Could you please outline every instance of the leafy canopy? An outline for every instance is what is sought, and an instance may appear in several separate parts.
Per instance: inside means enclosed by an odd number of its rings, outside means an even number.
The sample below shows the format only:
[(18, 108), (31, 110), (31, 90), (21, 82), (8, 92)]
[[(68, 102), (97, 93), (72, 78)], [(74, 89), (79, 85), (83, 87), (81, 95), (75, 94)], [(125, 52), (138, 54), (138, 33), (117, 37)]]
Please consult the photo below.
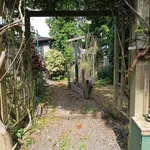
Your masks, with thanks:
[(55, 48), (63, 52), (64, 52), (66, 47), (67, 47), (68, 43), (65, 41), (76, 36), (83, 35), (84, 33), (79, 27), (78, 21), (73, 18), (67, 17), (59, 17), (57, 18), (52, 18), (46, 19), (46, 22), (50, 29), (49, 34), (55, 41), (54, 40), (53, 48)]
[(58, 17), (56, 18), (52, 18), (46, 19), (46, 22), (49, 27), (49, 35), (54, 39), (53, 46), (52, 48), (61, 51), (65, 59), (65, 64), (72, 64), (72, 63), (74, 60), (74, 49), (72, 43), (67, 43), (67, 40), (74, 37), (82, 35), (85, 35), (87, 31), (88, 25), (86, 25), (86, 21), (85, 18), (80, 18), (82, 17), (77, 18), (69, 17)]
[(116, 7), (121, 7), (124, 3), (124, 1), (120, 0), (26, 0), (26, 6), (27, 6), (33, 9), (51, 10), (106, 10)]

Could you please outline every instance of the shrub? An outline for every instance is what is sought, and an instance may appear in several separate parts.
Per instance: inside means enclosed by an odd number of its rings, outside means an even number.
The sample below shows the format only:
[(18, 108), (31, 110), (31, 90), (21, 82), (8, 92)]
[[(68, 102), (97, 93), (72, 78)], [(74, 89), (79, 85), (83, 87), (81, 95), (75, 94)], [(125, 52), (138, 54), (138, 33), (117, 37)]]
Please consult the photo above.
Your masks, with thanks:
[(65, 70), (64, 63), (65, 65), (65, 61), (64, 57), (60, 51), (56, 50), (49, 50), (46, 55), (45, 58), (46, 67), (50, 73), (51, 79), (55, 77), (57, 77), (61, 75), (64, 75)]
[(101, 67), (101, 68), (98, 72), (98, 79), (101, 80), (108, 80), (111, 84), (113, 80), (113, 70), (111, 65), (106, 65), (108, 66)]

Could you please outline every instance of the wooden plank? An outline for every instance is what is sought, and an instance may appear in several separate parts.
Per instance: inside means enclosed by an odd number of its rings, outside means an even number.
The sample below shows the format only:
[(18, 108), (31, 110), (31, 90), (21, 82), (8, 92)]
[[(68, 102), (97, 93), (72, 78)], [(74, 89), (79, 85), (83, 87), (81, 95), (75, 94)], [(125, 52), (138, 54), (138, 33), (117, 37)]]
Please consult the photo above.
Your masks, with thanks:
[(71, 39), (70, 39), (66, 41), (69, 42), (76, 41), (81, 39), (85, 39), (85, 36), (78, 36), (80, 37), (75, 37)]
[(62, 16), (60, 17), (69, 16), (75, 16), (73, 17), (82, 16), (112, 16), (112, 14), (110, 10), (96, 11), (67, 11), (63, 10), (65, 11), (28, 11), (28, 15), (31, 17), (47, 17), (54, 16), (52, 17), (57, 16)]
[(117, 110), (124, 116), (129, 120), (128, 114), (127, 114), (118, 107), (117, 106), (115, 107), (116, 109)]
[(0, 70), (4, 62), (5, 56), (5, 51), (3, 51), (1, 52), (0, 61)]
[(80, 96), (84, 97), (84, 91), (75, 85), (76, 84), (71, 83), (71, 89), (75, 92), (77, 92)]

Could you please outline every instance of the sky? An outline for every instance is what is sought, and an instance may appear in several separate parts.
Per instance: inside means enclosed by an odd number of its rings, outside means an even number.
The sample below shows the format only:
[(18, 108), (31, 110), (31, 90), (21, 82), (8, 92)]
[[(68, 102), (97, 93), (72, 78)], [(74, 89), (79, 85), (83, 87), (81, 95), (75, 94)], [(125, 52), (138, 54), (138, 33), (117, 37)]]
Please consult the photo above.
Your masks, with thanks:
[(38, 30), (38, 34), (41, 36), (45, 37), (49, 37), (48, 33), (49, 31), (49, 29), (45, 22), (45, 19), (48, 17), (31, 17), (30, 22), (31, 20), (31, 25), (34, 26), (35, 31), (36, 30)]

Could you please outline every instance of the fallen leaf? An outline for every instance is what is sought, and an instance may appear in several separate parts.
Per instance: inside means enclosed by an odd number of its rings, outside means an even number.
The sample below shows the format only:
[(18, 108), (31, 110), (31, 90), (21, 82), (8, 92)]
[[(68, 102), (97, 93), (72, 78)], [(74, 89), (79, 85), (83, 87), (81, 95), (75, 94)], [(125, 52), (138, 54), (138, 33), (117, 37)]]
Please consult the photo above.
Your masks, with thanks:
[(79, 129), (83, 128), (82, 127), (82, 124), (78, 124), (77, 127)]

